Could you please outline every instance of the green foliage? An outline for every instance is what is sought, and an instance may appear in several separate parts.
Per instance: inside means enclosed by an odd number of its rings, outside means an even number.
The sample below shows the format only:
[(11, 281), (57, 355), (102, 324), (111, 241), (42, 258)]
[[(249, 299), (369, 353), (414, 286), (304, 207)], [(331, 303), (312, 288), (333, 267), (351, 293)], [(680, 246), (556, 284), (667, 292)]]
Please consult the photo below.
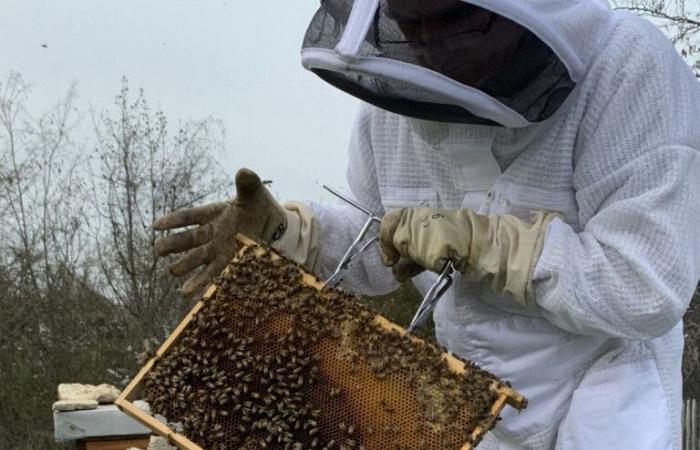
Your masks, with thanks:
[[(400, 286), (397, 290), (385, 295), (373, 297), (366, 297), (362, 299), (367, 305), (388, 319), (395, 323), (404, 327), (409, 325), (422, 300), (421, 294), (417, 291), (411, 282), (406, 282)], [(431, 316), (414, 334), (435, 344), (434, 324)]]
[[(19, 318), (0, 314), (0, 329), (8, 331), (0, 342), (0, 418), (0, 448), (23, 449), (46, 449), (58, 447), (53, 441), (51, 406), (56, 399), (56, 388), (59, 383), (74, 380), (92, 383), (108, 382), (118, 384), (122, 381), (113, 368), (119, 368), (126, 373), (132, 373), (136, 368), (133, 356), (128, 353), (129, 337), (114, 324), (112, 306), (97, 294), (86, 289), (68, 277), (54, 291), (47, 294), (47, 306), (51, 308), (50, 315), (29, 306)], [(0, 302), (3, 311), (15, 311), (31, 302), (37, 302), (36, 294), (6, 281), (1, 288), (8, 295), (2, 296)]]
[(697, 290), (689, 309), (684, 318), (685, 330), (685, 348), (683, 364), (684, 397), (690, 398), (700, 399), (700, 290)]

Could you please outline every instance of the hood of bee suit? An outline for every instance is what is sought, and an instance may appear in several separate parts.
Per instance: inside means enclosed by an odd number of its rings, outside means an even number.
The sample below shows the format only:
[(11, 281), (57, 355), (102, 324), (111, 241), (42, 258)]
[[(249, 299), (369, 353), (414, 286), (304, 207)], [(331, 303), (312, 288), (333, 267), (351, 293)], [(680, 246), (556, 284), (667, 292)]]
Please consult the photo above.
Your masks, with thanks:
[[(333, 85), (371, 104), (402, 115), (435, 121), (495, 125), (518, 128), (546, 120), (556, 112), (582, 78), (613, 25), (614, 16), (606, 0), (432, 0), (438, 2), (457, 4), (458, 8), (444, 17), (439, 28), (426, 34), (425, 22), (411, 30), (410, 18), (396, 17), (391, 3), (402, 2), (406, 5), (427, 0), (323, 0), (306, 32), (301, 53), (303, 66)], [(507, 55), (494, 61), (493, 54)], [(478, 24), (479, 16), (489, 17)]]

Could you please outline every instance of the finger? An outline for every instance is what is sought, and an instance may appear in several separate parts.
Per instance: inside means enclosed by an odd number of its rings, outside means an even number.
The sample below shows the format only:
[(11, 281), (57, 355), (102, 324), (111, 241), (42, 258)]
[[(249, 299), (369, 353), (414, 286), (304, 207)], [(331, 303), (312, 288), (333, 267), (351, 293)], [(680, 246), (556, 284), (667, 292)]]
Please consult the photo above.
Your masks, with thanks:
[(217, 258), (208, 265), (200, 272), (189, 279), (185, 283), (182, 288), (182, 292), (186, 297), (190, 297), (208, 284), (223, 271), (227, 264), (227, 260), (223, 258)]
[(200, 266), (209, 263), (215, 259), (216, 253), (213, 245), (211, 243), (193, 249), (180, 258), (175, 262), (169, 266), (169, 271), (173, 276), (178, 277), (188, 273)]
[(212, 224), (205, 224), (205, 225), (192, 229), (159, 238), (154, 242), (154, 247), (158, 255), (163, 256), (173, 253), (179, 253), (206, 244), (212, 240)]
[(396, 280), (403, 283), (409, 279), (414, 277), (426, 270), (424, 267), (410, 259), (406, 258), (401, 258), (392, 268), (392, 272)]
[(258, 175), (250, 169), (242, 168), (236, 173), (235, 181), (237, 196), (236, 201), (244, 203), (252, 201), (264, 187)]
[(392, 210), (383, 217), (380, 232), (380, 247), (382, 259), (385, 265), (392, 266), (398, 262), (400, 254), (393, 243), (393, 237), (400, 223), (405, 208)]
[(204, 224), (212, 220), (222, 212), (227, 206), (227, 202), (217, 202), (191, 208), (184, 208), (170, 213), (158, 219), (153, 223), (152, 228), (156, 230), (164, 230), (198, 224)]

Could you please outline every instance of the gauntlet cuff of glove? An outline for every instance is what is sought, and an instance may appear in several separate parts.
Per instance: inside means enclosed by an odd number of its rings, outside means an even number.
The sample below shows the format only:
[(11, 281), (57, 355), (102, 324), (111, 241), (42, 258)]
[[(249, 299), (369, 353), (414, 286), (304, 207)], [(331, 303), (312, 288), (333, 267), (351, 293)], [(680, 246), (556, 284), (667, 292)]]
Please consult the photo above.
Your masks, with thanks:
[(556, 218), (562, 218), (561, 214), (539, 212), (536, 217), (536, 223), (541, 220), (541, 224), (538, 228), (538, 234), (535, 241), (535, 245), (532, 254), (527, 280), (524, 298), (524, 305), (531, 309), (536, 309), (537, 307), (534, 287), (532, 282), (536, 265), (542, 253), (547, 229), (550, 223)]
[(532, 278), (535, 266), (540, 256), (547, 227), (556, 214), (538, 212), (534, 215), (532, 224), (524, 222), (514, 216), (506, 215), (488, 217), (488, 231), (479, 233), (474, 233), (472, 247), (480, 252), (470, 256), (470, 266), (467, 271), (473, 270), (478, 279), (485, 279), (490, 278), (492, 290), (500, 295), (511, 294), (518, 302), (531, 309), (536, 308)]
[(314, 271), (316, 265), (318, 261), (320, 233), (320, 224), (311, 207), (305, 204), (298, 202), (288, 202), (283, 205), (287, 224), (286, 230), (278, 240), (272, 242), (271, 246), (287, 257), (304, 266), (307, 270)]

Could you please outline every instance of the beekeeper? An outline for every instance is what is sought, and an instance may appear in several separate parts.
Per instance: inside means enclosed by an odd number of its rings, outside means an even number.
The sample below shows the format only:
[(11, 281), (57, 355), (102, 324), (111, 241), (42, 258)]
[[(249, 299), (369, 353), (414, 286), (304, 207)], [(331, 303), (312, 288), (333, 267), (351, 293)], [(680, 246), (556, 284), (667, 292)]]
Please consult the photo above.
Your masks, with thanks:
[[(448, 259), (462, 272), (434, 312), (437, 340), (453, 353), (473, 361), (507, 381), (528, 397), (530, 406), (522, 413), (507, 409), (500, 424), (481, 444), (481, 449), (680, 449), (683, 333), (682, 318), (698, 282), (700, 249), (697, 226), (700, 221), (700, 85), (668, 40), (651, 23), (624, 12), (613, 12), (603, 0), (325, 0), (312, 20), (303, 42), (302, 64), (333, 85), (365, 101), (356, 120), (350, 146), (348, 181), (353, 197), (384, 218), (379, 246), (345, 276), (345, 285), (363, 294), (383, 294), (398, 286), (383, 263), (390, 265), (397, 279), (411, 278), (424, 293)], [(159, 230), (200, 223), (197, 228), (160, 239), (155, 246), (161, 254), (190, 251), (170, 267), (175, 276), (206, 266), (183, 286), (187, 293), (195, 292), (220, 272), (235, 250), (232, 234), (238, 230), (267, 241), (325, 277), (330, 274), (364, 221), (364, 216), (347, 205), (278, 205), (254, 173), (243, 169), (236, 177), (238, 196), (235, 200), (172, 213), (154, 224)]]

